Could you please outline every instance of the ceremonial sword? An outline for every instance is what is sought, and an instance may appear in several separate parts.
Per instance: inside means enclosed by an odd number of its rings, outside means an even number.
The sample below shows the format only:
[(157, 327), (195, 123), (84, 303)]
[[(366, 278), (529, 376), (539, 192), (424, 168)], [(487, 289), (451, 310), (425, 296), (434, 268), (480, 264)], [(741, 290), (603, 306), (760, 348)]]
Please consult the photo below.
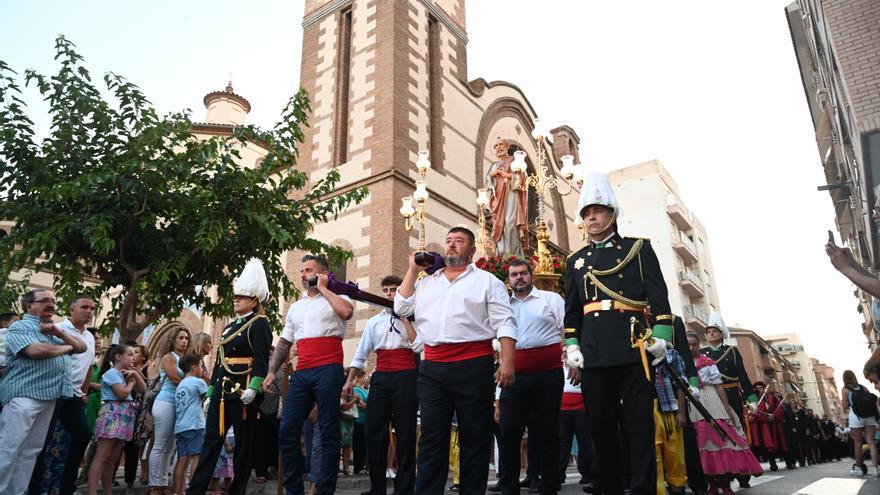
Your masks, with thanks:
[[(729, 440), (733, 445), (739, 445), (721, 426), (718, 422), (689, 390), (689, 387), (672, 367), (668, 360), (663, 358), (661, 364), (666, 371), (676, 388), (680, 389), (684, 394), (687, 399), (710, 425), (715, 429), (717, 433)], [(643, 335), (646, 327), (634, 317), (631, 317), (630, 322), (633, 327), (642, 329)]]

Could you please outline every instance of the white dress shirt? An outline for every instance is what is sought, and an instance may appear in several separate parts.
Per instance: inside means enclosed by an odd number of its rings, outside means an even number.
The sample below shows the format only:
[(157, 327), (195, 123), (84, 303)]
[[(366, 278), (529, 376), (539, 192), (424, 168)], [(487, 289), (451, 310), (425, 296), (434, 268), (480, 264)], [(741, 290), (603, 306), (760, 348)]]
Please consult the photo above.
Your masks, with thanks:
[[(320, 293), (313, 297), (304, 292), (302, 298), (290, 307), (285, 320), (285, 324), (281, 337), (292, 343), (302, 339), (321, 337), (335, 337), (344, 338), (346, 329), (346, 321), (339, 317), (333, 309), (328, 300)], [(350, 297), (343, 295), (338, 296), (350, 303)]]
[(390, 350), (403, 348), (411, 349), (416, 353), (421, 353), (423, 349), (421, 337), (417, 335), (414, 343), (410, 343), (405, 327), (398, 317), (393, 315), (389, 310), (383, 309), (380, 313), (369, 319), (367, 323), (350, 366), (363, 370), (370, 353), (382, 349)]
[(522, 300), (512, 294), (509, 298), (518, 325), (516, 349), (525, 349), (541, 347), (562, 342), (564, 315), (564, 301), (558, 293), (538, 289), (534, 286), (530, 293)]
[(75, 328), (69, 318), (56, 325), (65, 332), (83, 341), (86, 345), (86, 351), (82, 353), (70, 354), (71, 364), (70, 377), (72, 382), (74, 397), (82, 397), (84, 394), (82, 390), (82, 386), (89, 371), (91, 366), (95, 359), (95, 339), (91, 332), (86, 330), (82, 332)]
[(415, 286), (415, 291), (409, 298), (405, 298), (398, 292), (394, 301), (394, 312), (403, 317), (415, 315), (414, 325), (425, 345), (435, 346), (441, 344), (475, 342), (504, 337), (517, 339), (517, 330), (515, 318), (509, 302), (509, 295), (503, 283), (491, 273), (477, 268), (471, 262), (462, 274), (450, 282), (444, 274), (445, 269), (437, 271), (418, 281)]

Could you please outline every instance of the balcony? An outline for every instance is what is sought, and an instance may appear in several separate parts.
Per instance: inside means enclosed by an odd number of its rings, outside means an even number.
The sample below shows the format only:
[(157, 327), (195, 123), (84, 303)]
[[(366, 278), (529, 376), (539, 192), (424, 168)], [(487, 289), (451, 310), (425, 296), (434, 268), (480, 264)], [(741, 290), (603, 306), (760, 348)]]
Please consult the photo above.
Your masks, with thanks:
[(676, 235), (673, 235), (672, 246), (674, 250), (686, 264), (691, 265), (697, 262), (699, 259), (698, 253), (695, 244), (685, 235), (680, 233)]
[(688, 231), (693, 228), (693, 223), (690, 212), (683, 205), (678, 197), (672, 194), (667, 194), (667, 212), (672, 220), (681, 230)]
[(705, 296), (705, 291), (703, 283), (699, 276), (698, 276), (693, 272), (689, 270), (679, 270), (678, 275), (679, 283), (684, 291), (693, 298), (701, 298)]
[(701, 308), (688, 304), (683, 305), (683, 310), (685, 322), (689, 328), (702, 333), (706, 328), (708, 320), (707, 314)]

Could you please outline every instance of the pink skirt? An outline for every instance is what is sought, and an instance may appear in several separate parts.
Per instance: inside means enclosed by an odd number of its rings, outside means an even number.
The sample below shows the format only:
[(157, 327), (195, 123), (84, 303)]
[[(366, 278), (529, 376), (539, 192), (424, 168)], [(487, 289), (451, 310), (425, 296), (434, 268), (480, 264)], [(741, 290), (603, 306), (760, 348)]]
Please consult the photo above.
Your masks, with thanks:
[(132, 439), (134, 432), (135, 415), (137, 411), (133, 401), (104, 401), (101, 406), (98, 417), (95, 424), (95, 434), (96, 438), (113, 439), (128, 441)]
[(764, 472), (758, 461), (751, 451), (746, 440), (740, 432), (727, 420), (718, 420), (720, 427), (735, 441), (732, 442), (718, 433), (711, 424), (704, 420), (699, 420), (694, 424), (701, 461), (704, 473), (709, 476), (728, 475), (746, 475), (759, 476)]

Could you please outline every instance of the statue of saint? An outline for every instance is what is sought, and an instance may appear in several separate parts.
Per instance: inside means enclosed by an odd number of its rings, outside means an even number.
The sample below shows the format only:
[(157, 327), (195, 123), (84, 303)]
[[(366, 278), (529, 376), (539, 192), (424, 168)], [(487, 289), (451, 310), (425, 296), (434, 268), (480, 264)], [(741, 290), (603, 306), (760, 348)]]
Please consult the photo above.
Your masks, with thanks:
[(492, 220), (492, 239), (495, 244), (496, 253), (513, 255), (522, 258), (529, 247), (527, 205), (527, 191), (515, 188), (517, 182), (522, 185), (522, 181), (516, 181), (510, 167), (513, 160), (512, 153), (509, 153), (510, 143), (505, 139), (499, 138), (494, 145), (494, 149), (497, 160), (490, 166), (488, 173), (488, 183), (491, 194), (490, 205)]

